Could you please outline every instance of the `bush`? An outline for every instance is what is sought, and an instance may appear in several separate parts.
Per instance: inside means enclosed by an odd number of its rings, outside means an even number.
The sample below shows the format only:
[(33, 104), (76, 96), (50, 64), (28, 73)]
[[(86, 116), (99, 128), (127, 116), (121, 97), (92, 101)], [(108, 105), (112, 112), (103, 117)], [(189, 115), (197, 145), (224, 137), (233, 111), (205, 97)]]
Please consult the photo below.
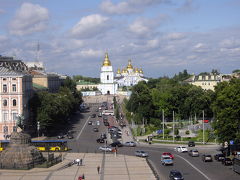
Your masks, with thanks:
[(185, 133), (187, 135), (191, 134), (190, 133), (189, 130), (186, 130)]

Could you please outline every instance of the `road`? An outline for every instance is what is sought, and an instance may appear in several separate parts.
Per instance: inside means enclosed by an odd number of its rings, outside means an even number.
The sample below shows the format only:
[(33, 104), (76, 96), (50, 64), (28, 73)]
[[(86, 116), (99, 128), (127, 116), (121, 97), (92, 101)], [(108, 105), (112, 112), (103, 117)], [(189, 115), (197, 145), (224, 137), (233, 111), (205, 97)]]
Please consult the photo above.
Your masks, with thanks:
[[(201, 159), (201, 154), (206, 153), (211, 154), (215, 154), (216, 150), (211, 148), (201, 147), (196, 147), (200, 153), (200, 157), (191, 157), (186, 153), (178, 153), (174, 151), (172, 145), (168, 146), (164, 145), (139, 145), (136, 147), (122, 147), (118, 149), (118, 153), (123, 154), (130, 155), (134, 155), (135, 150), (143, 150), (149, 153), (149, 158), (160, 175), (161, 180), (168, 179), (169, 172), (173, 169), (176, 169), (183, 173), (185, 180), (223, 180), (229, 179), (234, 180), (240, 180), (240, 175), (233, 172), (231, 166), (224, 166), (219, 162), (214, 161), (212, 162), (203, 162)], [(69, 152), (83, 152), (100, 153), (98, 147), (103, 144), (99, 144), (95, 141), (100, 135), (102, 133), (106, 133), (107, 129), (102, 122), (102, 118), (97, 117), (95, 118), (91, 118), (91, 114), (95, 113), (98, 114), (96, 111), (97, 107), (97, 102), (94, 107), (91, 107), (89, 112), (76, 113), (73, 117), (74, 123), (72, 127), (74, 134), (74, 139), (68, 140), (68, 144), (71, 149), (73, 149)], [(164, 152), (169, 152), (173, 153), (175, 157), (173, 166), (165, 166), (161, 165), (160, 160), (161, 154)], [(100, 126), (94, 125), (88, 125), (88, 121), (97, 121), (98, 119), (101, 123)], [(93, 132), (94, 127), (99, 127), (99, 132)], [(110, 124), (113, 123), (113, 119), (109, 119)]]

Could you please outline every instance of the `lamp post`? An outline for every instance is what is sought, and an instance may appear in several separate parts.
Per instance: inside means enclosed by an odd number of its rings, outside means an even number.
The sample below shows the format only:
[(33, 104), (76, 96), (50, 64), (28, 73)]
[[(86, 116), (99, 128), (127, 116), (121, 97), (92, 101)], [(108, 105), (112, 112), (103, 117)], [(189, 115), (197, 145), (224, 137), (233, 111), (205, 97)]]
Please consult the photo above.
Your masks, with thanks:
[(173, 143), (175, 140), (175, 123), (174, 110), (173, 113)]
[(163, 140), (164, 138), (164, 110), (162, 110), (162, 115), (163, 127)]
[(205, 133), (204, 120), (204, 109), (203, 112), (203, 121), (202, 119), (203, 127), (203, 145), (205, 142)]
[(38, 141), (39, 139), (39, 135), (40, 127), (40, 123), (41, 122), (37, 121), (37, 125), (38, 137)]

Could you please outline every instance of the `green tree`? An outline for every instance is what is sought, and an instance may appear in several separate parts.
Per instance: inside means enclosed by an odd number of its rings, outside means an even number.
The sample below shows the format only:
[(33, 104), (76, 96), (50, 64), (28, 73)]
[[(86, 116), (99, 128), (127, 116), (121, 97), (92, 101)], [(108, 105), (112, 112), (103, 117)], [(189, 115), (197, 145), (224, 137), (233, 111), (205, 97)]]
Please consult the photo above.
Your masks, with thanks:
[(235, 140), (235, 142), (239, 142), (240, 136), (240, 79), (232, 79), (229, 83), (225, 82), (223, 83), (219, 83), (217, 87), (216, 88), (216, 94), (215, 99), (212, 106), (214, 112), (215, 118), (215, 122), (214, 120), (213, 126), (215, 133), (218, 137), (220, 142), (225, 142), (225, 141), (229, 142), (231, 140)]

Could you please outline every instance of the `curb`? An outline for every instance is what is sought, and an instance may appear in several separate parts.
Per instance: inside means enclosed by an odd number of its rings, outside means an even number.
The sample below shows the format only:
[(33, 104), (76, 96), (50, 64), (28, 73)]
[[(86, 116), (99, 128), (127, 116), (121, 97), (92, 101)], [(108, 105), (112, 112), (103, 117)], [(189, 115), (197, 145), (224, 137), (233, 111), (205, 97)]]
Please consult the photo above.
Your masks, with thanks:
[(156, 168), (153, 163), (150, 159), (146, 158), (146, 161), (153, 173), (156, 179), (156, 180), (160, 180), (160, 176), (157, 170), (156, 169)]

